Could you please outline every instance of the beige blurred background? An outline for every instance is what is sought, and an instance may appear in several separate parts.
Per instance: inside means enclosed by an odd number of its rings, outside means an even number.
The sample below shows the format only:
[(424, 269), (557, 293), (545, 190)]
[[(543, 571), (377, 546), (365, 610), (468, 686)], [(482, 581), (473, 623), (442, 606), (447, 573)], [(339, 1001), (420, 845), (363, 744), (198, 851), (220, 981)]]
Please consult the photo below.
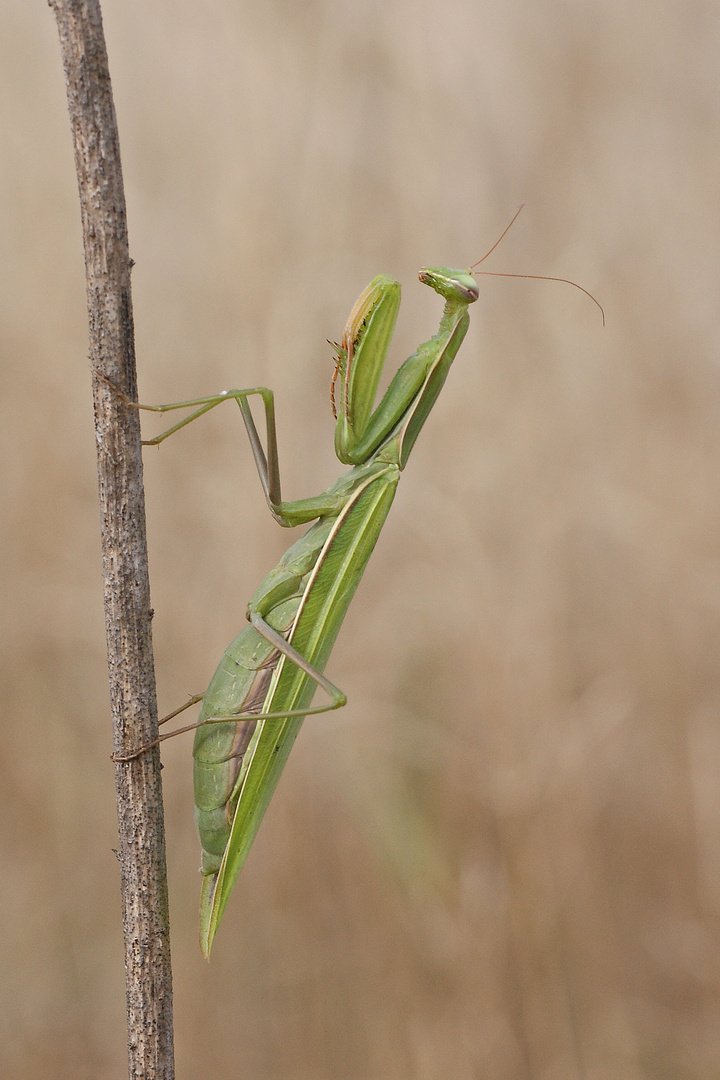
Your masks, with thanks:
[[(314, 495), (337, 477), (328, 390), (335, 339), (359, 290), (380, 270), (400, 278), (405, 296), (390, 366), (436, 330), (441, 303), (415, 279), (422, 263), (470, 264), (486, 251), (524, 200), (526, 209), (486, 269), (571, 276), (599, 296), (608, 324), (578, 291), (549, 283), (483, 278), (470, 333), (419, 443), (327, 671), (351, 700), (344, 712), (306, 722), (206, 966), (197, 947), (198, 848), (193, 825), (189, 742), (178, 738), (164, 749), (179, 1077), (291, 1080), (709, 1080), (720, 1076), (720, 490), (718, 6), (696, 0), (566, 2), (361, 0), (104, 2), (105, 23), (120, 129), (129, 213), (141, 398), (151, 403), (262, 383), (276, 389), (285, 496)], [(125, 1075), (124, 995), (86, 324), (79, 216), (58, 43), (46, 4), (4, 0), (0, 6), (0, 295), (3, 611), (2, 632), (0, 1075), (7, 1080), (102, 1080)], [(268, 516), (238, 416), (228, 409), (145, 456), (156, 656), (163, 713), (204, 688), (223, 650), (243, 625), (245, 601), (291, 540)]]

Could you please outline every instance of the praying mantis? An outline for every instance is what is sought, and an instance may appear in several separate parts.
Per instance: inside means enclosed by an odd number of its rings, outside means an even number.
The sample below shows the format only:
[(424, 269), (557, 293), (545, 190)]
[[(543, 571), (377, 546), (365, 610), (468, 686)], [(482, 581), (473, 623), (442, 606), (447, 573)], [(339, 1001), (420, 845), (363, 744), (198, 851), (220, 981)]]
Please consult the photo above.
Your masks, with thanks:
[[(420, 270), (418, 278), (446, 301), (437, 333), (419, 347), (397, 370), (377, 407), (373, 406), (400, 305), (400, 283), (385, 274), (375, 277), (363, 291), (350, 312), (341, 343), (335, 345), (336, 364), (331, 393), (336, 420), (335, 449), (339, 462), (352, 467), (319, 496), (289, 502), (281, 498), (273, 392), (263, 387), (227, 391), (211, 397), (157, 406), (128, 405), (161, 413), (190, 408), (192, 413), (146, 444), (156, 444), (225, 401), (234, 400), (240, 408), (265, 496), (274, 519), (285, 528), (314, 522), (260, 584), (247, 605), (248, 624), (226, 650), (204, 696), (198, 722), (179, 730), (196, 729), (193, 753), (196, 820), (202, 848), (200, 919), (200, 945), (207, 960), (218, 926), (305, 716), (343, 707), (347, 697), (322, 674), (345, 615), (388, 514), (402, 470), (442, 388), (469, 325), (468, 307), (478, 299), (478, 287), (471, 271), (429, 266)], [(258, 396), (264, 406), (267, 453), (263, 446), (248, 402)], [(330, 696), (327, 705), (311, 705), (318, 685)], [(148, 747), (115, 761), (131, 760)]]

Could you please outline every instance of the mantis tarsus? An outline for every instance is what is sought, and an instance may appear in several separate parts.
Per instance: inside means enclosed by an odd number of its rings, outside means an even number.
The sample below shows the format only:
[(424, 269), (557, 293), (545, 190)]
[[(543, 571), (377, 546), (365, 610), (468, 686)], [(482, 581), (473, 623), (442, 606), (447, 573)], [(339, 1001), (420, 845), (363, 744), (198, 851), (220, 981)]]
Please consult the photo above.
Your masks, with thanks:
[[(241, 410), (266, 499), (276, 521), (287, 527), (314, 522), (262, 582), (247, 605), (248, 625), (228, 647), (205, 694), (198, 723), (180, 730), (196, 729), (193, 754), (196, 819), (202, 847), (200, 923), (200, 944), (206, 959), (226, 905), (305, 716), (343, 706), (346, 696), (322, 674), (346, 612), (389, 511), (400, 476), (419, 433), (438, 396), (469, 325), (468, 306), (478, 298), (478, 287), (470, 271), (436, 267), (421, 269), (419, 278), (446, 300), (438, 331), (401, 365), (377, 407), (372, 408), (400, 305), (400, 285), (386, 274), (374, 278), (359, 297), (350, 314), (341, 343), (334, 346), (338, 360), (332, 388), (336, 416), (335, 449), (340, 462), (352, 466), (331, 488), (316, 497), (290, 502), (281, 499), (273, 393), (264, 387), (228, 391), (213, 397), (159, 406), (137, 406), (160, 412), (189, 407), (191, 414), (149, 442), (156, 444), (225, 400), (235, 400)], [(263, 400), (267, 434), (267, 455), (264, 451), (248, 402), (255, 395)], [(330, 695), (330, 704), (312, 707), (311, 703), (318, 684)]]

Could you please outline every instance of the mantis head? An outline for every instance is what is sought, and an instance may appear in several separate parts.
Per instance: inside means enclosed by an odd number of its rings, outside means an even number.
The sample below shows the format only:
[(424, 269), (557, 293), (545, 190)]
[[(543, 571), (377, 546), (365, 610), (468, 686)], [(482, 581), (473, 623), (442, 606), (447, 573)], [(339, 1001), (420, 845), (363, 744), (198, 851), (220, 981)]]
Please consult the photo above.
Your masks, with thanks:
[(459, 301), (466, 304), (476, 301), (479, 295), (477, 283), (469, 270), (460, 270), (443, 267), (423, 267), (419, 273), (419, 280), (432, 288), (439, 294), (449, 301)]

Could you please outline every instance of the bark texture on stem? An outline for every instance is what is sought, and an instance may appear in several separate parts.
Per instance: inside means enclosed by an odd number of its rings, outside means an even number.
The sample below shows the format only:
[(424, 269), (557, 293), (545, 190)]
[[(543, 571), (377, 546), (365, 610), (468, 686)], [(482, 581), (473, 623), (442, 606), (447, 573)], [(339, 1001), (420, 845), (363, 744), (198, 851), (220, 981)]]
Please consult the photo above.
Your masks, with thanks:
[[(99, 0), (50, 0), (59, 28), (79, 188), (85, 258), (100, 501), (108, 663), (115, 753), (125, 754), (157, 737), (157, 725), (139, 416), (136, 409), (126, 408), (102, 376), (106, 376), (135, 401), (137, 394), (127, 223), (117, 130)], [(115, 764), (126, 972), (129, 1074), (133, 1080), (172, 1080), (174, 1073), (172, 1038), (172, 999), (164, 828), (158, 747), (127, 763)]]

